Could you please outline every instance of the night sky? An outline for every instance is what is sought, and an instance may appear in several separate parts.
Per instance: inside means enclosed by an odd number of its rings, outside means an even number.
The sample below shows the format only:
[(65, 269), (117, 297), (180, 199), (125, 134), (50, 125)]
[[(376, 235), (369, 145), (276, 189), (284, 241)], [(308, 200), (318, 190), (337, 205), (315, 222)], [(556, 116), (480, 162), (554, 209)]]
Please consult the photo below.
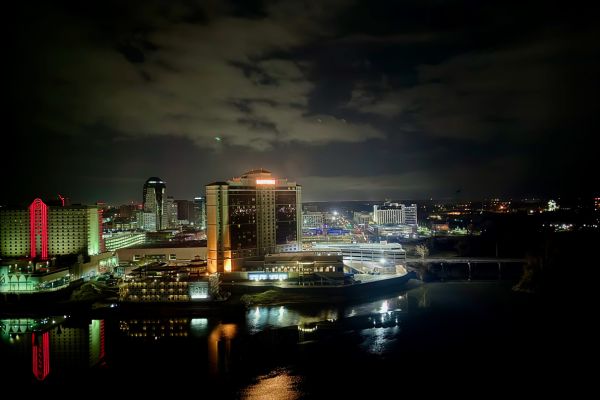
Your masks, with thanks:
[(552, 2), (462, 1), (234, 1), (49, 1), (3, 8), (8, 40), (5, 50), (7, 117), (2, 146), (4, 184), (0, 200), (5, 203), (63, 194), (83, 203), (141, 201), (143, 182), (152, 175), (167, 181), (167, 193), (177, 198), (191, 198), (204, 192), (204, 184), (237, 176), (248, 169), (263, 167), (303, 184), (303, 200), (460, 198), (597, 195), (598, 148), (590, 143), (598, 131), (599, 108), (600, 34), (598, 14), (572, 1), (556, 7)]

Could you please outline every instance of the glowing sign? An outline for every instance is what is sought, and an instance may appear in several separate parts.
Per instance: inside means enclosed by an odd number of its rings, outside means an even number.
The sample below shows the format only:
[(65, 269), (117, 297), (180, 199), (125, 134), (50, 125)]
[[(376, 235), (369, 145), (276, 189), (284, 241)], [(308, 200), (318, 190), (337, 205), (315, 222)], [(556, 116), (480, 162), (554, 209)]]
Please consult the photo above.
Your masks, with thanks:
[(50, 372), (49, 347), (49, 332), (46, 331), (40, 335), (40, 333), (32, 332), (32, 368), (34, 376), (41, 381), (45, 379)]
[(257, 185), (275, 185), (276, 181), (277, 180), (271, 179), (257, 179), (256, 182)]
[(47, 205), (40, 199), (38, 198), (33, 201), (29, 207), (30, 219), (30, 250), (31, 258), (35, 258), (37, 254), (37, 247), (38, 241), (41, 237), (41, 259), (48, 259), (48, 226)]

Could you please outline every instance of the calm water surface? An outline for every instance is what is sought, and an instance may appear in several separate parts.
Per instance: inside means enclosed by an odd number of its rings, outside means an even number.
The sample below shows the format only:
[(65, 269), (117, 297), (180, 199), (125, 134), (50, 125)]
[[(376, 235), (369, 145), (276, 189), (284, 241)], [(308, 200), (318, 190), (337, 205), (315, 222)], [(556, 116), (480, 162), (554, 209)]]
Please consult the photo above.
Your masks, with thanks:
[[(548, 352), (547, 341), (533, 340), (540, 337), (551, 339), (556, 328), (551, 314), (530, 295), (511, 292), (508, 282), (449, 282), (445, 283), (415, 284), (409, 290), (385, 295), (367, 302), (343, 305), (255, 307), (236, 317), (220, 318), (199, 318), (182, 315), (96, 320), (66, 316), (50, 316), (38, 319), (2, 319), (0, 350), (3, 366), (2, 380), (37, 385), (69, 384), (73, 383), (100, 384), (107, 388), (116, 381), (130, 387), (153, 385), (193, 384), (206, 390), (218, 389), (224, 398), (268, 398), (275, 399), (316, 398), (328, 395), (375, 389), (382, 380), (388, 385), (401, 385), (408, 380), (436, 381), (445, 376), (468, 380), (488, 368), (493, 372), (496, 362), (513, 360), (527, 354), (551, 358), (556, 356), (557, 349)], [(457, 361), (472, 363), (473, 368), (456, 370)]]

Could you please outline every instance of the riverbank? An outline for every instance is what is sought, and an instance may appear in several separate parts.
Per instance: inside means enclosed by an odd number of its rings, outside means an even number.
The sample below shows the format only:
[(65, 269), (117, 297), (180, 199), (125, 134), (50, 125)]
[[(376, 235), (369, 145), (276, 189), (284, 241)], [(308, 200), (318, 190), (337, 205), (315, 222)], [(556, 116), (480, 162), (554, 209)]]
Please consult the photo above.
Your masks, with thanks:
[(244, 293), (239, 300), (248, 307), (260, 305), (318, 304), (344, 303), (363, 299), (389, 292), (401, 290), (412, 279), (416, 279), (416, 275), (413, 271), (401, 276), (381, 276), (370, 281), (340, 286), (305, 286), (265, 285), (257, 287), (251, 284), (246, 285), (237, 283), (237, 294)]

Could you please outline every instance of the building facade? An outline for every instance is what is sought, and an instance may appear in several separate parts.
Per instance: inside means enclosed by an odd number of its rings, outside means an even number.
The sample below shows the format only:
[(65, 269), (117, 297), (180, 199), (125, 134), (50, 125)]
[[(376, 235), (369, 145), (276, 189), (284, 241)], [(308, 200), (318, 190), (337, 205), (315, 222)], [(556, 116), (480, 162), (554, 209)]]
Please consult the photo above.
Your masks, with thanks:
[(317, 212), (305, 211), (302, 216), (303, 218), (303, 227), (308, 228), (323, 228), (324, 222), (324, 217), (322, 212)]
[(35, 199), (27, 209), (0, 209), (0, 257), (25, 257), (46, 259), (52, 256), (70, 254), (81, 254), (94, 255), (104, 251), (102, 239), (102, 212), (95, 206), (74, 205), (70, 206), (49, 206), (40, 199)]
[(187, 242), (169, 242), (161, 244), (155, 244), (137, 245), (116, 250), (119, 260), (124, 261), (138, 261), (145, 259), (161, 262), (173, 263), (174, 264), (183, 263), (187, 264), (195, 260), (206, 260), (207, 256), (206, 241), (189, 241)]
[(167, 226), (164, 226), (166, 221), (165, 219), (166, 187), (166, 183), (157, 177), (150, 177), (145, 183), (143, 189), (143, 211), (155, 214), (155, 219), (156, 223), (155, 230), (161, 230)]
[(375, 223), (380, 225), (391, 224), (397, 225), (402, 224), (416, 226), (417, 224), (417, 208), (416, 204), (412, 204), (409, 206), (397, 203), (387, 202), (380, 206), (376, 205), (373, 206), (373, 220)]
[(370, 224), (371, 220), (372, 217), (370, 213), (366, 212), (354, 212), (353, 215), (353, 220), (356, 224), (366, 226)]
[(193, 211), (191, 221), (192, 224), (203, 230), (206, 229), (206, 199), (202, 197), (195, 197), (193, 201)]
[(147, 231), (157, 231), (157, 226), (156, 213), (152, 212), (145, 212), (141, 210), (137, 213), (136, 221), (137, 219), (137, 228)]
[(343, 256), (344, 261), (350, 262), (354, 261), (367, 262), (383, 262), (393, 264), (404, 264), (406, 259), (406, 252), (399, 243), (391, 243), (383, 242), (381, 243), (356, 243), (352, 244), (334, 243), (320, 243), (313, 246), (311, 250), (317, 252), (323, 253), (334, 252), (340, 252)]
[(263, 169), (248, 171), (240, 177), (224, 182), (216, 182), (206, 186), (208, 268), (209, 272), (227, 272), (236, 271), (243, 267), (243, 258), (262, 256), (266, 254), (300, 250), (302, 233), (301, 186), (282, 178), (274, 178), (271, 172)]
[(137, 245), (144, 244), (146, 240), (146, 232), (119, 232), (121, 233), (105, 234), (103, 238), (105, 245), (106, 251), (114, 251), (119, 249), (133, 246)]
[(172, 196), (168, 196), (165, 203), (165, 207), (163, 215), (163, 225), (162, 223), (163, 228), (175, 228), (179, 226), (178, 221), (178, 205)]

